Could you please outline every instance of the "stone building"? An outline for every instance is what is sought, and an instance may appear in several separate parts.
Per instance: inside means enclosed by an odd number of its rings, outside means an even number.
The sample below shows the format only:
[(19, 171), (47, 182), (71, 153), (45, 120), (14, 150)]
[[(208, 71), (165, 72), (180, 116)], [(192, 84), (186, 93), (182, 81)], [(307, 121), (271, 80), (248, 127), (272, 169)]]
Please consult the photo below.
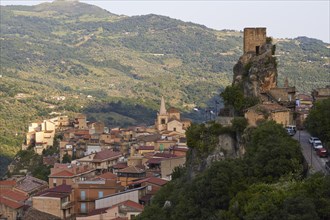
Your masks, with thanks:
[(65, 185), (60, 185), (46, 190), (33, 197), (32, 198), (32, 204), (34, 209), (56, 216), (62, 219), (72, 219), (70, 218), (74, 213), (74, 207), (73, 192), (74, 194), (73, 188), (69, 185), (67, 185), (63, 184)]
[(245, 117), (248, 121), (249, 126), (256, 126), (260, 121), (265, 120), (274, 120), (276, 123), (281, 124), (284, 126), (292, 124), (293, 120), (293, 113), (287, 108), (280, 105), (276, 103), (262, 103), (264, 104), (259, 104), (251, 107), (247, 109), (245, 113)]
[(265, 44), (266, 42), (266, 28), (262, 27), (263, 28), (259, 27), (260, 28), (244, 28), (244, 53), (254, 53), (257, 55), (259, 55), (260, 50), (261, 46)]

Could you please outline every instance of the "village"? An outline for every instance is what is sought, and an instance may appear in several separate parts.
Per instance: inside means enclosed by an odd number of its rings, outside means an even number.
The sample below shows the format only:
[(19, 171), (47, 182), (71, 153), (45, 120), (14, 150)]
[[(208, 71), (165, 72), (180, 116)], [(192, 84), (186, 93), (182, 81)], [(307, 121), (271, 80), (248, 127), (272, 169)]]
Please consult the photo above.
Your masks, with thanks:
[[(29, 124), (25, 142), (22, 146), (22, 150), (32, 149), (37, 155), (42, 155), (45, 150), (55, 146), (58, 152), (51, 155), (43, 156), (43, 165), (52, 167), (47, 182), (32, 176), (24, 169), (20, 170), (20, 175), (14, 175), (7, 179), (0, 181), (1, 194), (0, 199), (0, 213), (10, 219), (23, 219), (27, 220), (50, 219), (132, 219), (143, 211), (145, 205), (150, 204), (151, 199), (159, 189), (172, 180), (172, 175), (177, 168), (184, 167), (188, 150), (186, 132), (193, 121), (181, 118), (180, 110), (172, 107), (166, 108), (165, 98), (161, 97), (159, 110), (155, 118), (155, 124), (151, 126), (138, 126), (123, 128), (108, 128), (101, 122), (89, 122), (85, 114), (78, 114), (73, 118), (63, 115), (37, 122), (33, 122)], [(261, 120), (272, 120), (286, 127), (294, 125), (298, 129), (303, 129), (303, 123), (312, 107), (315, 101), (330, 97), (330, 87), (316, 89), (310, 94), (299, 94), (287, 79), (283, 87), (278, 87), (276, 83), (272, 84), (265, 82), (258, 87), (258, 95), (262, 102), (244, 110), (244, 116), (250, 126), (256, 126)], [(262, 47), (266, 42), (266, 30), (262, 28), (256, 29), (244, 29), (244, 55), (254, 54), (258, 59), (262, 56), (271, 56), (271, 50)], [(229, 127), (234, 116), (230, 108), (222, 108), (215, 122)], [(240, 80), (240, 74), (234, 71), (234, 82)], [(13, 172), (15, 161), (8, 168), (9, 172)]]
[[(24, 215), (24, 219), (92, 219), (89, 217), (85, 218), (86, 214), (94, 216), (98, 220), (102, 214), (104, 219), (112, 219), (118, 217), (126, 217), (130, 219), (143, 211), (143, 205), (148, 204), (155, 193), (170, 180), (173, 170), (177, 167), (184, 166), (188, 149), (186, 141), (185, 132), (192, 122), (188, 119), (181, 119), (179, 111), (173, 107), (166, 109), (163, 96), (154, 126), (138, 126), (126, 128), (117, 128), (109, 129), (100, 122), (88, 122), (85, 114), (77, 114), (73, 120), (66, 116), (60, 116), (29, 124), (26, 141), (22, 146), (22, 151), (32, 147), (35, 153), (41, 155), (46, 150), (53, 146), (55, 141), (58, 141), (59, 153), (43, 157), (43, 164), (51, 167), (48, 183), (44, 181), (27, 174), (25, 169), (20, 170), (21, 174), (0, 182), (1, 193), (0, 202), (1, 212), (11, 219), (15, 219)], [(12, 172), (15, 162), (7, 168)], [(32, 206), (27, 212), (26, 208)], [(54, 140), (60, 136), (60, 140)]]

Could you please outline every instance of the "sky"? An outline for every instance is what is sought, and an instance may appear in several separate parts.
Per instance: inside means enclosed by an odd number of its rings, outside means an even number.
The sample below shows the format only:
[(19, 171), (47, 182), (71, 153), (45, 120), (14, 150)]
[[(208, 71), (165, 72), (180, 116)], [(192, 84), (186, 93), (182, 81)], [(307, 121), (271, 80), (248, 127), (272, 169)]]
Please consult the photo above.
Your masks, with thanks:
[[(114, 14), (131, 16), (136, 15), (156, 14), (167, 16), (184, 21), (198, 23), (217, 30), (227, 29), (240, 31), (247, 27), (267, 27), (267, 35), (276, 38), (294, 38), (300, 36), (304, 36), (319, 39), (330, 44), (330, 0), (296, 0), (292, 1), (276, 0), (255, 1), (245, 0), (238, 1), (238, 0), (227, 1), (223, 0), (201, 1), (197, 0), (191, 1), (160, 0), (156, 1), (152, 0), (143, 1), (137, 0), (132, 1), (126, 0), (81, 0), (81, 2), (96, 5), (109, 11)], [(0, 5), (33, 5), (52, 1), (42, 0), (0, 0)]]

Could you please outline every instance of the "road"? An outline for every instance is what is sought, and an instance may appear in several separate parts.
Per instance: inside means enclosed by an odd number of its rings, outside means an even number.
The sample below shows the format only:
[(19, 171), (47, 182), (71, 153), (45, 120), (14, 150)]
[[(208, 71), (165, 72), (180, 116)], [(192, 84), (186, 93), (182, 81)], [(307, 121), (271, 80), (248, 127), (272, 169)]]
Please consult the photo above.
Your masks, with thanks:
[(327, 158), (320, 158), (316, 153), (316, 152), (311, 145), (308, 140), (310, 138), (310, 134), (308, 132), (301, 130), (303, 131), (298, 130), (294, 136), (294, 139), (300, 141), (300, 146), (302, 150), (302, 152), (310, 168), (310, 172), (313, 173), (318, 172), (322, 172), (327, 174), (327, 172), (325, 168), (325, 163), (327, 160)]

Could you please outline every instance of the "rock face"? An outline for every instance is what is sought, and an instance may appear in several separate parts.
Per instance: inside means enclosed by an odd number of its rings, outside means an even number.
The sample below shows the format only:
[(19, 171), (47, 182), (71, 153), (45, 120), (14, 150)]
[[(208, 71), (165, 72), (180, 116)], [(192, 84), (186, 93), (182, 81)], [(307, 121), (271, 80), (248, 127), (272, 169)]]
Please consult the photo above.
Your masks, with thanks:
[(237, 63), (233, 69), (234, 75), (233, 80), (233, 84), (242, 84), (244, 91), (244, 95), (247, 96), (260, 97), (260, 93), (268, 91), (272, 88), (277, 88), (277, 66), (276, 59), (273, 55), (275, 50), (275, 46), (270, 43), (266, 43), (260, 47), (259, 54), (249, 52), (242, 55)]

